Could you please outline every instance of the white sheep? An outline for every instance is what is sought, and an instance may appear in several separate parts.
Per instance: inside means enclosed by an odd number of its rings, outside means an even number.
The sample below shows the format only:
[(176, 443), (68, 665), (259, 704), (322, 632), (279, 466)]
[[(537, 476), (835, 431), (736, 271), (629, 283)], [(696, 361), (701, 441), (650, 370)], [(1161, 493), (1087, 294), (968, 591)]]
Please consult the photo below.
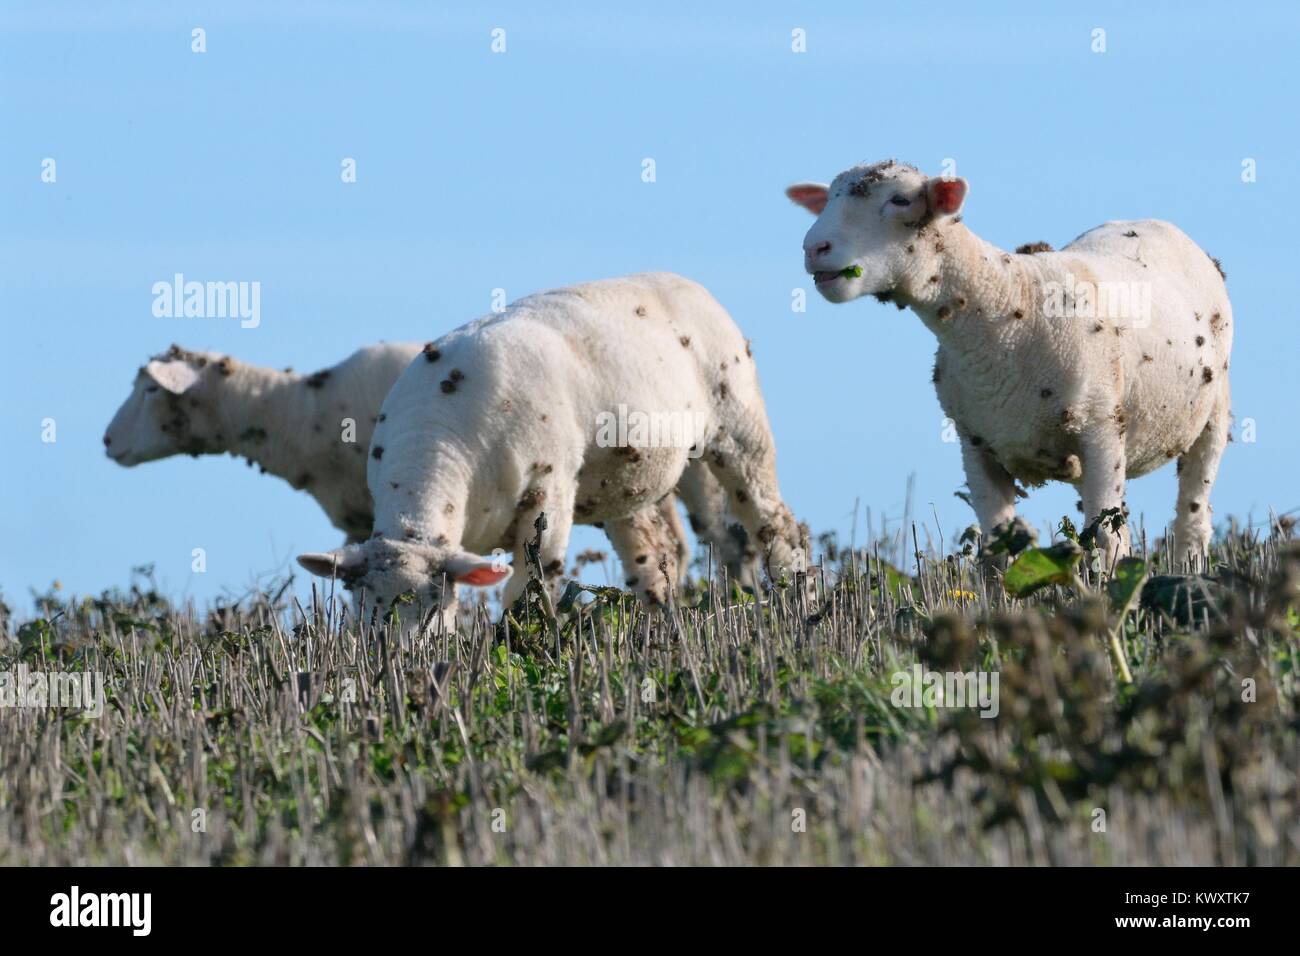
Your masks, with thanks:
[(1155, 220), (1106, 222), (1056, 252), (1038, 243), (1008, 253), (980, 239), (960, 221), (968, 184), (961, 178), (929, 178), (913, 167), (890, 161), (848, 169), (828, 186), (809, 182), (788, 187), (787, 196), (819, 217), (804, 238), (805, 265), (825, 299), (841, 303), (866, 294), (913, 309), (940, 341), (933, 375), (942, 409), (955, 424), (974, 508), (986, 536), (1014, 519), (1017, 485), (1063, 480), (1080, 488), (1086, 523), (1099, 523), (1097, 543), (1110, 561), (1130, 550), (1127, 523), (1117, 531), (1100, 516), (1124, 512), (1124, 483), (1178, 457), (1178, 493), (1172, 551), (1179, 561), (1202, 556), (1211, 537), (1209, 496), (1230, 426), (1228, 366), (1232, 340), (1232, 310), (1219, 264), (1173, 225)]
[(251, 365), (221, 354), (192, 352), (175, 345), (140, 368), (131, 393), (110, 422), (104, 437), (106, 453), (116, 462), (127, 467), (180, 454), (233, 454), (309, 493), (350, 541), (362, 541), (370, 534), (374, 511), (365, 482), (366, 456), (380, 405), (392, 385), (422, 347), (414, 343), (386, 343), (362, 348), (334, 367), (306, 375)]
[[(539, 557), (548, 576), (560, 571), (574, 523), (603, 526), (628, 574), (627, 585), (650, 605), (667, 603), (678, 577), (676, 547), (658, 504), (690, 470), (705, 465), (724, 490), (751, 543), (762, 544), (770, 569), (803, 571), (805, 534), (781, 499), (776, 478), (774, 445), (748, 344), (725, 311), (700, 285), (672, 274), (643, 274), (537, 293), (441, 337), (403, 373), (385, 400), (372, 441), (369, 484), (375, 503), (375, 534), (363, 544), (298, 557), (309, 572), (338, 579), (382, 607), (409, 590), (425, 608), (453, 609), (454, 595), (444, 595), (444, 581), (486, 587), (511, 577), (511, 566), (486, 556), (496, 549), (511, 553), (519, 570), (539, 512), (548, 517)], [(659, 420), (659, 433), (614, 435), (608, 427), (611, 416), (624, 414), (629, 421)], [(510, 603), (522, 592), (527, 575), (513, 575), (503, 597)]]
[[(332, 522), (353, 543), (365, 540), (372, 530), (373, 508), (366, 480), (366, 456), (383, 399), (404, 370), (423, 349), (420, 344), (396, 343), (364, 347), (332, 368), (306, 375), (251, 365), (217, 353), (196, 353), (174, 345), (139, 370), (130, 395), (114, 416), (103, 439), (108, 456), (127, 467), (180, 454), (230, 454), (243, 457), (315, 498)], [(724, 491), (704, 466), (688, 468), (680, 489), (693, 527), (702, 540), (713, 544), (719, 565), (744, 582), (751, 576), (733, 534), (729, 533)], [(688, 550), (673, 494), (656, 503), (676, 546), (679, 566), (684, 573)]]

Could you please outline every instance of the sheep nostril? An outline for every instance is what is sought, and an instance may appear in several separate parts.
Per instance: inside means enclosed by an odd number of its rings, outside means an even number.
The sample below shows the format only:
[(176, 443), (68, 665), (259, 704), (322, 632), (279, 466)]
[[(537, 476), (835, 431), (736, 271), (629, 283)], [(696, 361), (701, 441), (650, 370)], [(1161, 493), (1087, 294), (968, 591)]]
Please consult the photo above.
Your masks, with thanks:
[(106, 435), (103, 438), (103, 444), (108, 448), (111, 444), (111, 438)]
[(831, 243), (828, 241), (819, 243), (814, 249), (812, 254), (816, 257), (824, 256), (829, 253), (832, 247)]

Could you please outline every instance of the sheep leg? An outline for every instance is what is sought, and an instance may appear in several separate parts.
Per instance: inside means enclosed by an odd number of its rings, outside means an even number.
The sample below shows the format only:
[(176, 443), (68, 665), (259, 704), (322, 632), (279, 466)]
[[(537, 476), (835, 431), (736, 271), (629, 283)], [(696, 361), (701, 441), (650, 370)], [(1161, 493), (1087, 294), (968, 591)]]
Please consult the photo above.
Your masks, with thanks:
[(677, 496), (670, 493), (654, 505), (666, 524), (675, 547), (675, 555), (678, 577), (675, 581), (675, 585), (685, 584), (690, 557), (690, 553), (685, 531), (677, 506)]
[(976, 514), (980, 529), (986, 541), (991, 540), (1000, 528), (1015, 519), (1015, 484), (1013, 479), (997, 461), (985, 450), (972, 444), (967, 437), (961, 436), (961, 448), (964, 470), (970, 492), (970, 502)]
[[(763, 549), (769, 580), (778, 580), (784, 572), (792, 576), (809, 571), (809, 546), (807, 530), (799, 524), (780, 496), (775, 467), (775, 453), (770, 440), (756, 437), (757, 430), (736, 429), (717, 442), (708, 460), (712, 473), (727, 493), (730, 508), (748, 534)], [(805, 582), (810, 599), (814, 594), (812, 576), (808, 574)]]
[[(1114, 509), (1124, 512), (1124, 498), (1126, 479), (1126, 451), (1122, 438), (1107, 432), (1081, 436), (1081, 456), (1082, 475), (1079, 483), (1084, 515), (1085, 527), (1091, 526), (1104, 512)], [(1117, 531), (1112, 529), (1112, 520), (1109, 515), (1097, 525), (1095, 544), (1101, 555), (1103, 569), (1110, 569), (1118, 559), (1130, 554), (1130, 535), (1125, 514), (1125, 522)]]
[(677, 543), (669, 522), (658, 505), (648, 505), (628, 516), (605, 522), (605, 531), (623, 566), (627, 584), (647, 606), (661, 606), (668, 604), (679, 579), (680, 571), (677, 564)]
[(508, 607), (523, 594), (529, 575), (527, 568), (526, 547), (536, 536), (535, 522), (539, 514), (545, 513), (548, 525), (541, 535), (539, 557), (547, 588), (554, 600), (558, 600), (563, 590), (563, 574), (569, 539), (572, 530), (575, 482), (571, 484), (572, 491), (564, 497), (554, 485), (544, 486), (530, 497), (536, 501), (526, 506), (521, 503), (516, 524), (513, 558), (514, 572), (507, 583), (503, 596), (504, 606)]
[(1220, 461), (1229, 437), (1230, 416), (1226, 375), (1223, 390), (1202, 432), (1178, 461), (1178, 493), (1173, 533), (1175, 563), (1199, 561), (1206, 555), (1212, 532), (1209, 492), (1216, 478)]
[(754, 586), (758, 579), (757, 563), (753, 556), (747, 560), (740, 527), (733, 533), (727, 521), (727, 492), (715, 478), (708, 465), (697, 458), (689, 462), (678, 483), (677, 491), (686, 507), (692, 529), (699, 538), (712, 547), (715, 561), (728, 577), (744, 586)]

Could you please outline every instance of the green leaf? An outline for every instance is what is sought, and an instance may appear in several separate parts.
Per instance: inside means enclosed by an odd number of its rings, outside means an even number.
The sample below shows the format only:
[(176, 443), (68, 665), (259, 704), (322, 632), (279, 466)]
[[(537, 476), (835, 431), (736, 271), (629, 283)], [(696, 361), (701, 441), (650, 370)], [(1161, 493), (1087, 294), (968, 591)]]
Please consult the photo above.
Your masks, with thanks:
[(1074, 524), (1068, 516), (1063, 516), (1060, 524), (1058, 528), (1058, 532), (1063, 537), (1077, 543), (1079, 540), (1079, 534)]
[[(892, 593), (896, 600), (901, 600), (904, 586), (911, 582), (910, 578), (891, 564), (882, 560), (878, 562), (879, 573), (871, 573), (870, 578), (870, 584), (879, 594)], [(873, 567), (878, 565), (873, 563)]]
[(985, 549), (990, 554), (1002, 554), (1015, 555), (1030, 547), (1036, 539), (1036, 535), (1030, 527), (1018, 519), (1006, 522), (991, 531), (991, 540), (986, 542)]
[(619, 719), (602, 728), (596, 735), (592, 741), (593, 746), (600, 747), (606, 747), (614, 745), (625, 735), (628, 728), (627, 721)]
[(39, 618), (19, 626), (17, 635), (20, 645), (24, 650), (29, 648), (38, 646), (43, 639), (47, 644), (53, 639), (53, 631), (48, 621), (43, 618)]
[(1225, 589), (1212, 579), (1195, 575), (1156, 575), (1147, 580), (1141, 590), (1140, 605), (1143, 609), (1165, 613), (1181, 624), (1186, 625), (1201, 621), (1207, 613), (1213, 613), (1214, 606), (1220, 606), (1227, 596)]
[(1075, 543), (1067, 540), (1048, 548), (1030, 548), (1021, 553), (1005, 572), (1004, 586), (1008, 594), (1017, 597), (1022, 597), (1048, 585), (1069, 584), (1073, 579), (1075, 566), (1079, 561), (1083, 552)]
[(1127, 521), (1122, 509), (1117, 506), (1103, 511), (1079, 533), (1079, 541), (1086, 549), (1090, 550), (1096, 546), (1096, 538), (1100, 530), (1106, 528), (1113, 534), (1118, 533)]
[(1148, 571), (1144, 561), (1136, 557), (1126, 557), (1116, 563), (1110, 579), (1107, 583), (1107, 590), (1113, 607), (1121, 618), (1127, 614), (1135, 598), (1140, 592), (1147, 577)]
[(562, 614), (568, 614), (573, 608), (579, 596), (584, 589), (576, 580), (570, 580), (567, 583), (562, 596), (556, 608), (557, 613)]
[(556, 747), (543, 752), (528, 756), (525, 761), (526, 769), (538, 774), (545, 774), (564, 768), (567, 762), (566, 753), (563, 748)]

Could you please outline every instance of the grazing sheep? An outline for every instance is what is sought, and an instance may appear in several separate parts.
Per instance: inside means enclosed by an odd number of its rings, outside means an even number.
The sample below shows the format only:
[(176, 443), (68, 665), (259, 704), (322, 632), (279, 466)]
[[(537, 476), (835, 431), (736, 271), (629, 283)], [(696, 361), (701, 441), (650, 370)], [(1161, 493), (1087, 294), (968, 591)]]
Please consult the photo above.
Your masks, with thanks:
[[(131, 393), (112, 420), (104, 437), (107, 455), (127, 467), (180, 454), (234, 454), (312, 495), (351, 544), (367, 539), (373, 526), (373, 508), (366, 482), (366, 457), (383, 398), (423, 345), (396, 343), (364, 347), (336, 366), (307, 375), (253, 366), (219, 354), (190, 352), (175, 345), (140, 369)], [(733, 536), (726, 531), (725, 493), (705, 467), (688, 468), (681, 495), (697, 534), (711, 543), (733, 577), (746, 573)], [(674, 496), (668, 495), (657, 505), (676, 545), (679, 566), (684, 573), (688, 551)]]
[[(423, 606), (448, 612), (455, 600), (444, 593), (444, 580), (481, 587), (510, 578), (510, 565), (481, 556), (496, 549), (511, 552), (519, 569), (539, 512), (548, 515), (539, 558), (549, 576), (560, 570), (574, 523), (603, 526), (628, 574), (627, 585), (650, 605), (667, 603), (678, 578), (678, 552), (659, 504), (691, 470), (707, 465), (752, 542), (760, 543), (772, 569), (802, 570), (805, 534), (781, 499), (775, 471), (775, 450), (748, 345), (726, 312), (700, 285), (671, 274), (643, 274), (537, 293), (441, 337), (403, 373), (387, 397), (371, 445), (369, 483), (376, 505), (375, 535), (363, 544), (298, 558), (305, 569), (365, 592), (382, 607), (409, 590)], [(615, 410), (661, 421), (661, 431), (612, 438), (605, 425)], [(504, 600), (519, 597), (527, 580), (522, 572), (511, 578)]]
[[(891, 161), (849, 168), (828, 186), (809, 182), (788, 187), (787, 196), (819, 217), (804, 239), (805, 265), (825, 299), (839, 303), (867, 294), (914, 310), (940, 341), (933, 375), (941, 406), (957, 427), (972, 504), (986, 535), (1013, 520), (1018, 480), (1030, 486), (1061, 479), (1080, 488), (1086, 522), (1123, 513), (1125, 482), (1178, 457), (1178, 497), (1172, 547), (1177, 560), (1204, 555), (1211, 535), (1209, 495), (1227, 439), (1230, 419), (1228, 371), (1232, 337), (1232, 309), (1218, 264), (1176, 227), (1157, 220), (1108, 222), (1087, 232), (1058, 252), (1038, 242), (1011, 255), (978, 238), (960, 220), (968, 185), (961, 179), (929, 178), (913, 167)], [(1097, 543), (1109, 560), (1130, 551), (1127, 525), (1098, 521)]]

